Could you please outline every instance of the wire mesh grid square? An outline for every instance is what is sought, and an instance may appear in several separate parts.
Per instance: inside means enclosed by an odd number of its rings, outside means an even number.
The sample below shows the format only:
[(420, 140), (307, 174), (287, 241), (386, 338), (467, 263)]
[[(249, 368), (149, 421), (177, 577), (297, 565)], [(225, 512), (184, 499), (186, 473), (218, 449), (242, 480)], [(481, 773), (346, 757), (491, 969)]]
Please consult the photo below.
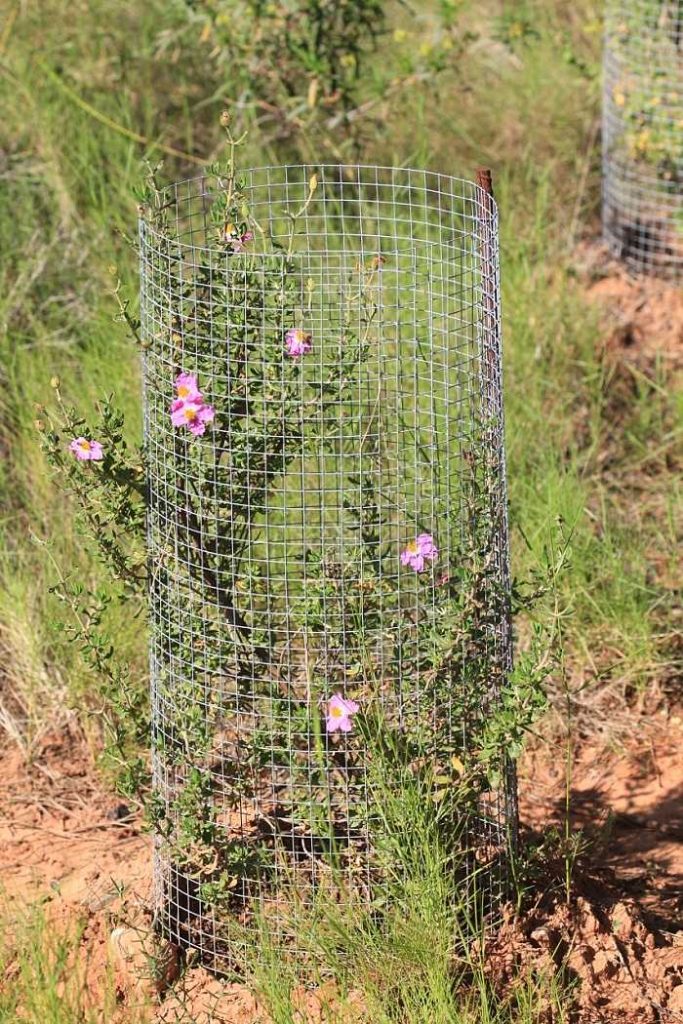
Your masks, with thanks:
[(634, 271), (679, 279), (683, 270), (683, 0), (608, 0), (604, 54), (603, 105), (603, 232), (610, 250)]
[[(217, 185), (205, 176), (171, 186), (162, 193), (163, 226), (143, 212), (140, 223), (142, 324), (145, 341), (145, 430), (150, 492), (149, 522), (151, 662), (157, 830), (155, 875), (158, 918), (167, 935), (221, 973), (238, 972), (263, 922), (295, 956), (301, 953), (319, 900), (381, 914), (388, 878), (399, 874), (387, 808), (407, 779), (438, 806), (454, 843), (453, 869), (466, 887), (486, 868), (484, 889), (494, 903), (505, 887), (506, 853), (516, 822), (514, 770), (501, 750), (495, 782), (471, 774), (466, 756), (476, 751), (511, 667), (506, 494), (502, 412), (497, 212), (492, 198), (476, 184), (422, 171), (336, 166), (260, 168), (244, 173), (243, 192), (251, 230), (249, 244), (235, 246), (211, 220)], [(199, 434), (172, 424), (169, 412), (180, 373), (192, 375), (215, 416)], [(331, 702), (339, 697), (345, 722), (335, 730)], [(305, 349), (292, 355), (285, 343), (294, 329)], [(461, 795), (449, 810), (443, 788)]]

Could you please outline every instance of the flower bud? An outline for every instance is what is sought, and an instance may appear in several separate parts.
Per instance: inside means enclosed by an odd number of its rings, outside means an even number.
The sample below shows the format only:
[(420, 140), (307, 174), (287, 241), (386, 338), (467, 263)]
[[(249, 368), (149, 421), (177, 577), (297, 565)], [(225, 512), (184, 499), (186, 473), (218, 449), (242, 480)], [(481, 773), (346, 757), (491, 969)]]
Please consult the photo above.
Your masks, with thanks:
[(223, 110), (220, 116), (220, 123), (222, 127), (226, 128), (230, 125), (231, 121), (231, 115), (227, 109)]
[(60, 385), (60, 378), (57, 376), (53, 376), (50, 380), (50, 386), (54, 389), (59, 389)]

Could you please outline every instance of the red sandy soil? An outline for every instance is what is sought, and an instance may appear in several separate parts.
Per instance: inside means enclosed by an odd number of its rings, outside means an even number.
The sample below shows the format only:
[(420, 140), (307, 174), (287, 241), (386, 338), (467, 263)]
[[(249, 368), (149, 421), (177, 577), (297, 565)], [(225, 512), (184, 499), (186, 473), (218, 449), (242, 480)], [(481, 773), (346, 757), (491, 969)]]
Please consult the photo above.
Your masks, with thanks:
[[(663, 1021), (683, 1021), (683, 720), (676, 715), (643, 723), (641, 734), (612, 751), (597, 743), (585, 742), (572, 757), (569, 796), (569, 819), (573, 834), (580, 828), (584, 841), (571, 874), (571, 899), (568, 906), (561, 885), (562, 863), (554, 865), (557, 882), (554, 894), (541, 896), (537, 906), (517, 921), (507, 920), (492, 942), (491, 971), (499, 980), (522, 966), (546, 972), (564, 961), (568, 977), (577, 981), (577, 1020), (584, 1024), (636, 1024)], [(520, 810), (523, 829), (539, 840), (554, 826), (562, 835), (566, 818), (567, 776), (566, 750), (544, 748), (527, 754), (520, 765)]]
[[(602, 739), (580, 743), (572, 760), (570, 825), (586, 830), (590, 852), (580, 854), (573, 874), (571, 900), (567, 904), (561, 885), (539, 878), (536, 890), (543, 893), (534, 907), (515, 918), (511, 913), (487, 945), (486, 960), (493, 982), (504, 991), (524, 972), (559, 972), (576, 983), (576, 1008), (559, 1022), (548, 1009), (547, 1024), (645, 1024), (683, 1020), (683, 717), (661, 712), (634, 720), (626, 741), (610, 750)], [(16, 747), (0, 752), (3, 784), (0, 793), (0, 869), (3, 889), (13, 904), (43, 899), (49, 920), (57, 925), (76, 918), (86, 924), (80, 942), (87, 994), (94, 1009), (101, 1007), (103, 986), (112, 957), (110, 935), (116, 924), (149, 926), (151, 843), (137, 818), (99, 783), (88, 746), (75, 724), (58, 734), (48, 735), (28, 763)], [(683, 363), (683, 292), (659, 281), (633, 281), (620, 269), (606, 265), (598, 249), (586, 248), (580, 257), (589, 295), (606, 310), (605, 356), (617, 374), (646, 369), (659, 359), (675, 372)], [(207, 1024), (218, 1019), (232, 1024), (266, 1024), (267, 1017), (244, 986), (223, 984), (198, 967), (190, 967), (161, 1000), (154, 997), (140, 1017), (131, 1017), (131, 1005), (139, 1006), (142, 996), (119, 970), (117, 974), (120, 1014), (107, 1017), (107, 1024), (142, 1019), (170, 1024)], [(530, 752), (519, 767), (522, 827), (537, 838), (564, 821), (566, 772), (563, 748), (545, 746)], [(326, 1021), (325, 1002), (334, 993), (302, 991), (294, 994), (302, 1024)], [(354, 1021), (367, 1020), (360, 1003)]]
[(656, 359), (661, 360), (664, 371), (677, 371), (683, 368), (683, 287), (651, 277), (633, 277), (618, 262), (611, 260), (602, 247), (590, 243), (580, 248), (576, 261), (577, 269), (585, 281), (587, 297), (601, 308), (604, 332), (604, 349), (613, 359), (642, 368)]
[[(683, 722), (674, 716), (649, 725), (643, 736), (612, 752), (587, 743), (575, 757), (571, 790), (572, 826), (581, 826), (592, 841), (591, 853), (579, 857), (568, 906), (558, 883), (520, 917), (509, 916), (487, 946), (486, 961), (494, 983), (505, 990), (523, 973), (558, 971), (564, 961), (566, 978), (576, 981), (577, 1014), (569, 1019), (584, 1024), (631, 1024), (683, 1020), (683, 934), (681, 917), (683, 864)], [(125, 809), (96, 782), (91, 758), (78, 731), (74, 728), (59, 736), (48, 736), (30, 764), (14, 749), (2, 757), (3, 788), (0, 797), (0, 867), (6, 892), (13, 898), (46, 900), (47, 917), (57, 925), (76, 918), (86, 923), (80, 945), (89, 1000), (98, 1008), (111, 954), (111, 931), (118, 924), (149, 925), (151, 843), (136, 820), (118, 820)], [(267, 1018), (246, 987), (222, 983), (196, 966), (147, 1011), (145, 1019), (167, 1024), (211, 1024), (215, 1019), (233, 1024), (266, 1024)], [(562, 750), (541, 749), (529, 755), (520, 766), (522, 826), (538, 835), (564, 820), (565, 778)], [(303, 1024), (325, 1021), (325, 991), (295, 993)], [(126, 1021), (131, 1003), (142, 999), (127, 977), (119, 973), (120, 1021)], [(364, 1020), (360, 1006), (355, 1022)], [(548, 1024), (556, 1024), (549, 1010)]]
[[(582, 828), (591, 847), (591, 859), (610, 869), (622, 895), (637, 899), (652, 922), (664, 927), (683, 926), (683, 719), (674, 715), (643, 726), (640, 736), (611, 751), (598, 744), (588, 742), (578, 750), (571, 766), (570, 821), (573, 829)], [(520, 766), (520, 798), (522, 822), (535, 832), (554, 824), (564, 827), (566, 792), (566, 751), (555, 748), (552, 755), (548, 750), (528, 754)]]
[[(16, 747), (0, 753), (3, 786), (0, 792), (0, 878), (8, 907), (41, 901), (50, 925), (58, 929), (76, 920), (84, 924), (78, 952), (88, 1007), (101, 1011), (104, 987), (114, 969), (120, 1008), (116, 1016), (101, 1015), (102, 1024), (126, 1024), (131, 1020), (162, 1024), (269, 1024), (268, 1016), (245, 986), (221, 982), (200, 967), (190, 967), (159, 1001), (149, 984), (136, 985), (115, 955), (111, 932), (122, 926), (144, 943), (150, 927), (152, 844), (139, 819), (98, 781), (91, 754), (79, 729), (73, 725), (61, 733), (48, 734), (28, 763)], [(300, 1024), (322, 1024), (333, 992), (300, 990), (292, 993), (293, 1006), (299, 1011)], [(142, 976), (150, 972), (143, 953), (137, 966)], [(363, 1016), (353, 1013), (353, 1024), (360, 1024)], [(5, 980), (11, 981), (12, 965)]]

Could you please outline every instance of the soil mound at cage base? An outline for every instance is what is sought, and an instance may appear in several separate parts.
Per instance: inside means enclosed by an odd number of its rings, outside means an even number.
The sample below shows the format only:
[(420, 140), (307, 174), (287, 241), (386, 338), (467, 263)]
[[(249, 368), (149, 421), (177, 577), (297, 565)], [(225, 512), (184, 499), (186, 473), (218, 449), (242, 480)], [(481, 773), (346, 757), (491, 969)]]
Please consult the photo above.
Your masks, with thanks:
[(587, 241), (578, 246), (573, 265), (584, 283), (586, 298), (600, 310), (601, 329), (600, 350), (612, 366), (618, 362), (646, 373), (659, 361), (665, 374), (672, 373), (672, 391), (677, 386), (679, 373), (683, 370), (683, 290), (674, 282), (634, 276), (601, 244)]

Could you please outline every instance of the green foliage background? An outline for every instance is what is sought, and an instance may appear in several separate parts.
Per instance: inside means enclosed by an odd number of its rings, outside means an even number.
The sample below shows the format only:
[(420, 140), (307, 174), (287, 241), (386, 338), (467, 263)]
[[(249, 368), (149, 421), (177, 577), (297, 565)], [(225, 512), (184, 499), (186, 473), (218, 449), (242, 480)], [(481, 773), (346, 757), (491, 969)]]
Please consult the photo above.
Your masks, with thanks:
[[(117, 267), (128, 295), (137, 294), (135, 257), (121, 235), (134, 230), (136, 211), (132, 195), (144, 157), (165, 159), (163, 174), (169, 180), (192, 172), (219, 148), (218, 113), (227, 105), (250, 132), (248, 160), (264, 162), (316, 154), (420, 165), (470, 177), (477, 162), (492, 165), (502, 214), (507, 426), (516, 570), (542, 554), (560, 516), (573, 531), (571, 570), (562, 595), (577, 671), (592, 689), (615, 681), (620, 694), (656, 675), (668, 655), (662, 636), (669, 597), (652, 568), (653, 551), (670, 545), (676, 485), (666, 467), (675, 439), (663, 366), (633, 378), (629, 399), (615, 420), (610, 372), (601, 357), (597, 320), (576, 279), (573, 261), (575, 241), (593, 225), (598, 200), (597, 153), (599, 10), (591, 0), (572, 4), (529, 2), (512, 12), (498, 4), (427, 3), (414, 12), (401, 4), (386, 3), (350, 92), (327, 105), (309, 90), (322, 69), (302, 70), (286, 101), (276, 94), (270, 111), (244, 97), (243, 62), (226, 60), (219, 13), (181, 3), (75, 3), (65, 21), (59, 0), (48, 0), (38, 8), (7, 8), (2, 35), (2, 85), (8, 113), (3, 122), (0, 240), (3, 256), (1, 296), (2, 564), (2, 637), (6, 675), (3, 700), (5, 726), (27, 746), (63, 706), (98, 706), (98, 682), (83, 670), (64, 632), (55, 627), (61, 613), (47, 591), (56, 570), (34, 538), (48, 544), (59, 566), (75, 565), (77, 581), (95, 589), (104, 577), (84, 548), (75, 520), (37, 450), (34, 403), (50, 401), (49, 378), (58, 373), (65, 398), (87, 412), (100, 394), (115, 391), (133, 445), (140, 437), (139, 356), (114, 318), (112, 265)], [(145, 632), (126, 604), (111, 603), (107, 615), (144, 686)], [(649, 477), (645, 495), (637, 478)]]

